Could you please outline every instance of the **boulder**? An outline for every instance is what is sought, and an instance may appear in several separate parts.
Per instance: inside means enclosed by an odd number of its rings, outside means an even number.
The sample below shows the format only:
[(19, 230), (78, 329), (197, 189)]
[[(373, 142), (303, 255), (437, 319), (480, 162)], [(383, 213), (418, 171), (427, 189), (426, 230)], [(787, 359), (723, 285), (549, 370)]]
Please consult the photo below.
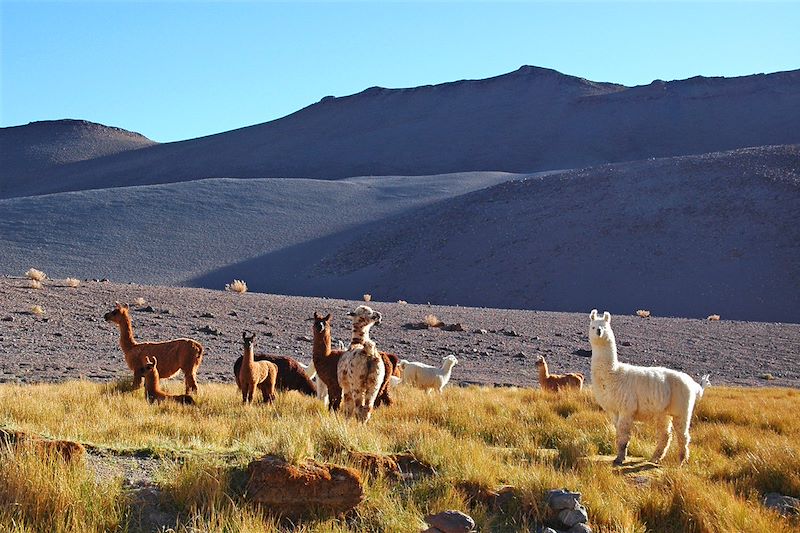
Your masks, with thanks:
[(16, 448), (28, 448), (40, 453), (51, 454), (59, 457), (68, 462), (75, 462), (82, 461), (86, 453), (85, 447), (81, 443), (65, 440), (53, 440), (47, 439), (34, 435), (12, 430), (0, 429), (0, 443), (5, 443)]
[(351, 451), (349, 455), (352, 460), (364, 471), (368, 472), (373, 476), (383, 475), (392, 479), (401, 479), (403, 474), (397, 462), (392, 457), (374, 453), (355, 451)]
[(566, 489), (557, 489), (555, 490), (549, 490), (547, 497), (547, 503), (550, 508), (555, 511), (560, 511), (566, 509), (570, 510), (575, 509), (579, 502), (582, 494), (578, 492), (571, 492)]
[(800, 499), (780, 494), (780, 493), (771, 492), (766, 494), (763, 500), (764, 506), (775, 510), (782, 515), (787, 516), (800, 514)]
[(473, 531), (475, 527), (475, 522), (471, 517), (457, 510), (448, 510), (436, 514), (425, 516), (425, 522), (433, 528), (437, 529), (443, 533), (467, 533)]
[(364, 499), (364, 491), (360, 475), (356, 470), (329, 464), (325, 464), (309, 459), (298, 465), (293, 465), (278, 457), (269, 455), (252, 462), (248, 466), (248, 478), (246, 496), (249, 501), (263, 505), (277, 514), (290, 517), (302, 516), (318, 512), (330, 514), (338, 514), (354, 508)]
[(575, 525), (588, 522), (588, 514), (585, 507), (579, 503), (572, 509), (563, 509), (558, 513), (558, 517), (562, 524), (568, 528), (575, 526)]
[(591, 528), (587, 524), (583, 523), (578, 523), (565, 532), (568, 533), (592, 533)]

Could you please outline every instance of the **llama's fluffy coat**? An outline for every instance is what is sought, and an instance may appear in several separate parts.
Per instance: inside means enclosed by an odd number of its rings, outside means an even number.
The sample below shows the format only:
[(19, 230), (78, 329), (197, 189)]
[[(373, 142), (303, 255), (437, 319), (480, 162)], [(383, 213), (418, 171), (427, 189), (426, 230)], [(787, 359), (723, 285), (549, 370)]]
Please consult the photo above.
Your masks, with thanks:
[(362, 422), (368, 421), (371, 416), (377, 396), (386, 377), (386, 365), (374, 342), (369, 337), (369, 330), (375, 324), (379, 324), (381, 320), (381, 314), (364, 305), (349, 314), (353, 320), (353, 336), (349, 350), (342, 355), (337, 368), (337, 378), (342, 390), (343, 411), (346, 416), (354, 416)]
[(443, 357), (442, 367), (438, 368), (419, 362), (412, 362), (405, 360), (400, 360), (400, 367), (402, 370), (402, 382), (421, 389), (429, 391), (437, 390), (441, 392), (448, 382), (451, 376), (453, 366), (459, 362), (453, 354)]
[(655, 419), (657, 424), (658, 441), (652, 460), (656, 463), (663, 458), (670, 443), (673, 423), (680, 446), (680, 461), (684, 462), (689, 456), (689, 427), (695, 403), (702, 397), (704, 389), (709, 383), (708, 376), (704, 376), (699, 384), (685, 373), (662, 367), (642, 367), (619, 362), (617, 356), (617, 348), (614, 333), (610, 326), (611, 315), (607, 312), (599, 318), (596, 309), (590, 313), (589, 337), (592, 349), (591, 372), (593, 393), (600, 406), (611, 415), (617, 430), (617, 453), (616, 464), (621, 464), (625, 459), (633, 421)]

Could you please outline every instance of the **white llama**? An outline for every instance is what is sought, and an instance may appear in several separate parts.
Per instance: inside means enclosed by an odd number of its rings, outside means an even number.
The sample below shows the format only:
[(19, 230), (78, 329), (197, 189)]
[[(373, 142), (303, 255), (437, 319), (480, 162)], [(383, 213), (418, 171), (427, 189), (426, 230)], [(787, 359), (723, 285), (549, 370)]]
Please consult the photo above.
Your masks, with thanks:
[(617, 456), (613, 464), (620, 465), (625, 461), (633, 420), (655, 419), (657, 425), (658, 441), (651, 461), (659, 462), (664, 456), (670, 443), (673, 423), (680, 446), (680, 463), (685, 462), (689, 456), (689, 427), (695, 403), (702, 397), (705, 387), (710, 383), (707, 375), (703, 376), (700, 385), (685, 373), (662, 367), (642, 367), (619, 362), (615, 337), (610, 325), (611, 316), (607, 311), (599, 319), (597, 309), (590, 312), (589, 337), (592, 349), (591, 369), (592, 389), (596, 400), (605, 411), (611, 414), (617, 433)]
[(386, 369), (382, 358), (377, 349), (375, 344), (369, 337), (369, 331), (372, 326), (381, 322), (381, 314), (367, 306), (361, 305), (347, 315), (353, 320), (353, 335), (350, 347), (341, 357), (337, 366), (337, 375), (339, 384), (342, 390), (342, 403), (345, 416), (355, 416), (359, 421), (366, 422), (371, 416), (375, 401), (385, 376)]

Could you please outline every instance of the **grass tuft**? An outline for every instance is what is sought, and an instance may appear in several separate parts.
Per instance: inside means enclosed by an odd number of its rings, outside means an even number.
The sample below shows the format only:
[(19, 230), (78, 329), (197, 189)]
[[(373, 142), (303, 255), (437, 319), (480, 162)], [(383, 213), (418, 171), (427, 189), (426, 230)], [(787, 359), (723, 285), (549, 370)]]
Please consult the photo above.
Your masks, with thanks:
[(76, 278), (69, 277), (65, 279), (65, 283), (68, 287), (73, 288), (77, 288), (80, 284), (80, 280)]
[(234, 279), (233, 281), (225, 286), (225, 290), (228, 291), (240, 293), (246, 293), (248, 289), (245, 281), (241, 280)]
[(25, 275), (28, 279), (41, 282), (47, 279), (47, 275), (43, 272), (39, 270), (34, 268), (29, 268), (25, 273)]

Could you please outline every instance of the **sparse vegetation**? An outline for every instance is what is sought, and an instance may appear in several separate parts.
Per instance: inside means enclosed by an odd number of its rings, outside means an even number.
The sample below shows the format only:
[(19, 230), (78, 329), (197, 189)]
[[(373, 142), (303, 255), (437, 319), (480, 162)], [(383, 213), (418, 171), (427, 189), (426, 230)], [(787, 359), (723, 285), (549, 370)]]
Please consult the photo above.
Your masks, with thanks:
[[(627, 474), (614, 473), (610, 466), (581, 459), (587, 455), (612, 453), (614, 430), (588, 392), (555, 396), (531, 389), (452, 388), (435, 397), (413, 389), (404, 389), (391, 408), (377, 410), (368, 426), (330, 415), (319, 400), (293, 393), (279, 393), (273, 405), (243, 409), (235, 385), (206, 385), (195, 410), (172, 404), (146, 406), (142, 390), (121, 394), (122, 388), (82, 381), (56, 385), (0, 385), (0, 405), (4, 406), (0, 424), (54, 437), (75, 439), (109, 449), (165, 457), (164, 470), (156, 481), (181, 512), (176, 531), (212, 531), (249, 532), (289, 528), (248, 505), (242, 497), (243, 465), (267, 452), (295, 462), (307, 457), (360, 468), (348, 455), (352, 449), (386, 454), (406, 450), (435, 468), (438, 474), (403, 483), (368, 474), (365, 501), (347, 518), (310, 519), (294, 525), (296, 531), (420, 531), (424, 514), (450, 508), (462, 509), (476, 519), (480, 531), (525, 531), (545, 515), (544, 494), (551, 488), (567, 487), (582, 492), (593, 531), (719, 531), (796, 531), (800, 523), (763, 508), (759, 500), (768, 490), (800, 496), (800, 419), (784, 415), (800, 408), (800, 390), (711, 388), (699, 404), (693, 425), (693, 456), (687, 465), (678, 468), (674, 449), (660, 470)], [(83, 466), (58, 466), (59, 478), (43, 484), (53, 467), (31, 462), (22, 474), (11, 460), (0, 461), (0, 494), (21, 506), (0, 505), (0, 531), (60, 531), (55, 523), (75, 513), (83, 531), (123, 530), (126, 502), (117, 479), (95, 484)], [(503, 485), (515, 486), (515, 503), (493, 511), (474, 494)], [(631, 444), (632, 456), (650, 456), (656, 444), (653, 425), (641, 423)], [(51, 500), (72, 502), (74, 509), (62, 514)], [(5, 481), (24, 478), (30, 485)]]
[(372, 295), (367, 293), (363, 295), (363, 301), (366, 302), (370, 302), (372, 299)]
[(47, 277), (45, 273), (35, 268), (31, 268), (25, 272), (25, 275), (28, 279), (40, 282), (44, 281)]
[(647, 310), (640, 309), (636, 311), (636, 315), (642, 318), (647, 318), (651, 316), (651, 311)]
[(228, 291), (240, 293), (246, 293), (248, 289), (245, 281), (241, 280), (234, 279), (233, 281), (225, 286), (225, 290)]
[(444, 322), (441, 321), (436, 315), (432, 314), (427, 314), (424, 318), (424, 323), (429, 327), (434, 327), (436, 328), (444, 326)]
[(30, 308), (30, 312), (34, 315), (38, 316), (42, 316), (45, 314), (45, 310), (39, 305), (34, 305)]
[(721, 317), (717, 314), (711, 314), (713, 315), (709, 315), (707, 318), (708, 321), (719, 321)]
[(138, 297), (133, 300), (134, 305), (141, 307), (145, 305), (146, 305), (146, 300), (142, 297)]
[(65, 284), (69, 287), (73, 288), (77, 288), (80, 284), (80, 280), (76, 278), (69, 277), (65, 279)]
[(43, 288), (43, 284), (40, 280), (30, 279), (28, 283), (30, 288), (39, 290)]

